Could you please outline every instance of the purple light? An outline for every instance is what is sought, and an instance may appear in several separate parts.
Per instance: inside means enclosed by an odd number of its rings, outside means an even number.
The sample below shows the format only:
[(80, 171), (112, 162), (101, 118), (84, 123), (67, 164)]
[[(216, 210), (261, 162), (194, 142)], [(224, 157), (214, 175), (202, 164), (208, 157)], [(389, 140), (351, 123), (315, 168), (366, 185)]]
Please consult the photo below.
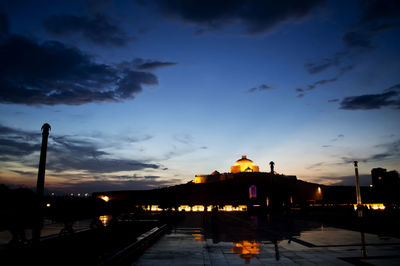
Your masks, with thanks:
[(257, 189), (255, 185), (251, 185), (249, 189), (249, 197), (250, 199), (255, 198), (257, 198)]

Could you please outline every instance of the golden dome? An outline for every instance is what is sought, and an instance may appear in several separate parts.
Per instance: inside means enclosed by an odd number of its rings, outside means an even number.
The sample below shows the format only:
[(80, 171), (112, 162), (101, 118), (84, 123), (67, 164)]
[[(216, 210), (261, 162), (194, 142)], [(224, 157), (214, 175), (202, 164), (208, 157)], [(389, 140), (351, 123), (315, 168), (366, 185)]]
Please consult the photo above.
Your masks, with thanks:
[(248, 159), (246, 155), (243, 155), (241, 159), (237, 160), (234, 165), (240, 165), (245, 163), (254, 164), (252, 160)]
[(255, 165), (254, 165), (253, 161), (247, 158), (246, 155), (243, 155), (241, 159), (237, 160), (233, 166), (231, 166), (231, 173), (248, 172), (259, 172), (259, 167)]

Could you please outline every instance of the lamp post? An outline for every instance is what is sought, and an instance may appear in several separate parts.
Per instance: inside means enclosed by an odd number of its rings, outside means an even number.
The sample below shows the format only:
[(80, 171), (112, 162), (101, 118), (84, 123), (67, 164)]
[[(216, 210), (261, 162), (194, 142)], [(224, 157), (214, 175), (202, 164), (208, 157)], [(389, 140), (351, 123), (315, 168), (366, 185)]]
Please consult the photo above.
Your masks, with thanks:
[(356, 194), (357, 204), (358, 216), (361, 217), (362, 217), (362, 205), (361, 196), (359, 180), (358, 165), (358, 161), (355, 161), (353, 162), (355, 170), (356, 186)]
[(42, 223), (43, 209), (42, 211), (44, 186), (45, 176), (46, 161), (47, 149), (47, 145), (49, 133), (51, 127), (48, 123), (44, 123), (42, 127), (42, 141), (40, 157), (38, 173), (37, 184), (36, 193), (37, 191), (38, 205), (38, 211), (37, 215), (38, 215), (36, 223), (34, 228), (32, 237), (34, 242), (39, 242)]

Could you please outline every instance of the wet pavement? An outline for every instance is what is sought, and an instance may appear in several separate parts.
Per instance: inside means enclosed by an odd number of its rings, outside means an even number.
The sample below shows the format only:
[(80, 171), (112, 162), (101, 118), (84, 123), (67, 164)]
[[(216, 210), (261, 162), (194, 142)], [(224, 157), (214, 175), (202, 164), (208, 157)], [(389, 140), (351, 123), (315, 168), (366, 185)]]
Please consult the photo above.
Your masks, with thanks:
[[(248, 219), (234, 217), (227, 221), (226, 216), (223, 221), (220, 217), (217, 226), (204, 221), (184, 223), (174, 228), (166, 234), (133, 263), (133, 265), (240, 265), (245, 264), (270, 265), (400, 265), (400, 239), (396, 238), (365, 233), (313, 224), (307, 227), (303, 223), (299, 227), (297, 222), (290, 222), (291, 227), (280, 232), (276, 225), (282, 225), (282, 220), (278, 223), (268, 222), (252, 217)], [(241, 219), (241, 223), (237, 222)], [(283, 228), (287, 228), (286, 224)]]
[[(55, 236), (59, 235), (62, 230), (65, 226), (63, 223), (57, 222), (53, 222), (49, 220), (45, 220), (44, 223), (43, 229), (41, 231), (41, 238)], [(6, 230), (2, 231), (0, 231), (0, 249), (5, 248), (5, 247), (12, 239), (12, 235), (10, 231)], [(73, 225), (73, 230), (76, 232), (90, 229), (90, 224), (91, 220), (83, 220), (79, 221), (76, 221)], [(32, 230), (30, 229), (26, 229), (25, 232), (25, 236), (27, 240), (31, 240), (32, 238)]]
[[(55, 237), (61, 234), (65, 228), (65, 223), (59, 222), (45, 219), (43, 223), (43, 227), (40, 233), (41, 238), (51, 237)], [(72, 228), (74, 232), (78, 232), (88, 230), (90, 229), (90, 224), (94, 221), (91, 219), (86, 219), (84, 220), (79, 220), (72, 223)], [(4, 249), (8, 243), (12, 240), (12, 233), (8, 230), (0, 231), (0, 249)], [(112, 218), (112, 215), (103, 215), (99, 217), (99, 221), (105, 226), (109, 224)], [(32, 229), (25, 229), (24, 231), (26, 239), (28, 241), (32, 240)]]

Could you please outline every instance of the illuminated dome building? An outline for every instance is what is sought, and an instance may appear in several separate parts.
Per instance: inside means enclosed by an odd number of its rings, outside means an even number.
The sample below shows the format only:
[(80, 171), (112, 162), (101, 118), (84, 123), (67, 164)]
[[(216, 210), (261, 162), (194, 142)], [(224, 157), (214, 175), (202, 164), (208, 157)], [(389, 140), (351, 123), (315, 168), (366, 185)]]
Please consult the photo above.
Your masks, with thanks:
[(193, 182), (197, 184), (202, 183), (206, 183), (222, 181), (234, 178), (235, 175), (242, 173), (259, 173), (259, 166), (254, 165), (254, 163), (252, 160), (248, 159), (246, 155), (243, 155), (241, 159), (237, 160), (234, 165), (230, 167), (230, 173), (222, 173), (222, 174), (217, 171), (215, 171), (209, 175), (195, 175), (195, 178)]
[(227, 211), (242, 211), (248, 208), (282, 208), (286, 206), (293, 206), (298, 203), (314, 202), (322, 199), (322, 190), (319, 185), (298, 180), (296, 176), (280, 174), (274, 170), (274, 161), (269, 162), (269, 172), (260, 172), (259, 166), (255, 165), (254, 162), (243, 155), (242, 158), (237, 160), (230, 168), (229, 172), (220, 172), (216, 170), (210, 174), (202, 175), (196, 175), (193, 181), (186, 184), (146, 191), (129, 191), (102, 193), (99, 196), (107, 195), (110, 200), (127, 200), (138, 206), (141, 206), (147, 210), (159, 210), (167, 208), (174, 208), (175, 210), (196, 211), (210, 211), (214, 208)]
[(259, 172), (259, 167), (254, 165), (253, 161), (249, 159), (247, 159), (246, 155), (243, 155), (241, 159), (237, 160), (234, 165), (230, 167), (230, 171), (231, 173), (248, 172)]
[[(150, 211), (173, 210), (177, 211), (210, 212), (214, 210), (223, 211), (239, 211), (263, 209), (302, 208), (302, 206), (323, 206), (320, 204), (338, 204), (352, 208), (356, 198), (354, 186), (329, 186), (298, 180), (296, 176), (276, 173), (274, 161), (269, 162), (269, 171), (261, 172), (258, 166), (254, 165), (253, 161), (242, 155), (242, 158), (236, 161), (230, 168), (230, 172), (222, 173), (215, 171), (207, 175), (195, 175), (195, 181), (169, 187), (147, 190), (114, 191), (93, 193), (94, 197), (113, 202), (123, 202), (124, 207), (128, 203), (144, 210)], [(382, 203), (368, 203), (371, 199), (378, 198), (393, 202), (399, 202), (398, 189), (400, 181), (396, 172), (392, 170), (394, 177), (384, 175), (387, 170), (378, 168), (373, 170), (373, 184), (371, 188), (365, 186), (362, 190), (364, 205), (376, 209), (386, 208)], [(251, 249), (253, 243), (242, 243), (238, 250), (242, 246)], [(245, 259), (252, 254), (244, 255)]]

